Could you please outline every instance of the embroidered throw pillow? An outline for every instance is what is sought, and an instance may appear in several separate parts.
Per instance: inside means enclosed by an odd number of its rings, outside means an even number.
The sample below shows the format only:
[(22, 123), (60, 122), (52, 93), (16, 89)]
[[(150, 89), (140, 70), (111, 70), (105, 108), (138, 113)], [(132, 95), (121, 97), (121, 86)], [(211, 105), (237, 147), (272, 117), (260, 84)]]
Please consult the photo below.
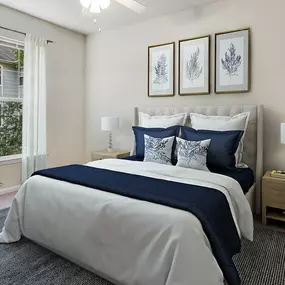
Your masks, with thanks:
[(144, 162), (153, 162), (163, 164), (167, 164), (172, 165), (171, 161), (172, 153), (172, 149), (175, 138), (174, 136), (165, 138), (156, 138), (149, 136), (145, 134), (144, 136), (145, 140), (145, 151)]
[(177, 142), (177, 154), (178, 161), (176, 166), (187, 168), (197, 169), (198, 170), (209, 171), (208, 167), (207, 166), (207, 156), (208, 150), (211, 140), (212, 139), (209, 139), (201, 141), (188, 141), (180, 138), (176, 138)]

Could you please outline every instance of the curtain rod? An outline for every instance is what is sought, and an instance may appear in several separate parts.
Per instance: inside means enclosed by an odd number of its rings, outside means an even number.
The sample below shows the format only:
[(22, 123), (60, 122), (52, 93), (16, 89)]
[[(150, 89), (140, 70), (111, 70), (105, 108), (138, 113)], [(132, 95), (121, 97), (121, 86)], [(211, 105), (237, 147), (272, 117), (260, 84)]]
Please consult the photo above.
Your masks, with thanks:
[[(25, 36), (26, 36), (26, 33), (12, 29), (1, 26), (0, 27), (0, 28), (5, 30), (14, 32), (20, 34), (21, 34)], [(56, 42), (49, 40), (48, 40), (47, 41), (48, 45), (50, 42), (52, 44)]]

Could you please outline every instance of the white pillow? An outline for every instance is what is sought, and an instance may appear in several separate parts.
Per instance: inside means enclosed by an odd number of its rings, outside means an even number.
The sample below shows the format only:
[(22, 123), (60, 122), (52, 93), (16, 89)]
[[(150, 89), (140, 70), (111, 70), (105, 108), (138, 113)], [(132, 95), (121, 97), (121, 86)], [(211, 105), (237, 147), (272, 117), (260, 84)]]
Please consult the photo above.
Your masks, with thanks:
[(175, 137), (161, 138), (156, 138), (149, 136), (145, 134), (144, 136), (145, 140), (145, 153), (144, 162), (153, 162), (157, 163), (164, 164), (172, 165), (171, 161), (173, 142), (174, 144)]
[(180, 167), (196, 169), (205, 171), (209, 171), (208, 167), (207, 166), (207, 156), (208, 150), (211, 140), (211, 139), (200, 141), (188, 141), (180, 138), (176, 138), (177, 144), (177, 157), (178, 161), (176, 165)]
[(139, 112), (139, 126), (147, 128), (166, 128), (177, 125), (185, 125), (187, 117), (187, 113), (184, 113), (172, 115), (155, 116), (151, 116), (142, 112)]
[(237, 150), (235, 155), (236, 159), (236, 167), (248, 167), (242, 162), (243, 146), (243, 142), (244, 138), (247, 128), (250, 116), (250, 112), (246, 112), (233, 116), (208, 116), (194, 113), (190, 113), (191, 125), (193, 129), (200, 130), (206, 130), (223, 131), (238, 130), (245, 131), (241, 139)]

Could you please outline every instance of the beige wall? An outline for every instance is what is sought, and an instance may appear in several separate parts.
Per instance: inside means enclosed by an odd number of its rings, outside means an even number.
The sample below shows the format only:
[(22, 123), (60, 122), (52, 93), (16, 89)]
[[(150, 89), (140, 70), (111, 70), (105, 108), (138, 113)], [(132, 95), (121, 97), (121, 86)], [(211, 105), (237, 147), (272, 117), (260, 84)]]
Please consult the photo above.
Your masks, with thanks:
[[(41, 36), (51, 40), (56, 41), (56, 44), (48, 45), (47, 52), (47, 146), (49, 154), (48, 162), (50, 166), (54, 166), (72, 163), (80, 163), (84, 161), (84, 110), (85, 106), (84, 102), (85, 92), (85, 36), (76, 33), (16, 11), (2, 6), (0, 6), (0, 13), (1, 25), (7, 27)], [(21, 164), (13, 164), (11, 165), (0, 166), (0, 180), (3, 184), (2, 188), (20, 185)], [(13, 33), (9, 33), (0, 29), (0, 35), (21, 40), (23, 40), (23, 36)]]
[[(107, 141), (107, 135), (100, 132), (100, 116), (105, 115), (119, 115), (122, 122), (122, 129), (116, 134), (115, 145), (121, 148), (130, 148), (132, 143), (131, 128), (133, 117), (133, 107), (137, 105), (217, 105), (248, 104), (264, 104), (265, 108), (265, 169), (285, 168), (285, 145), (280, 145), (280, 122), (285, 122), (285, 102), (284, 87), (285, 77), (284, 36), (285, 19), (284, 15), (285, 5), (284, 0), (267, 1), (263, 0), (241, 0), (237, 1), (229, 0), (222, 0), (211, 5), (195, 11), (187, 11), (173, 16), (169, 16), (113, 31), (105, 31), (98, 35), (92, 35), (87, 38), (87, 114), (86, 135), (87, 151), (104, 147)], [(177, 95), (173, 98), (147, 98), (147, 47), (151, 45), (188, 38), (208, 34), (212, 34), (212, 43), (214, 43), (214, 32), (243, 28), (248, 26), (252, 27), (252, 91), (246, 94), (224, 95), (195, 96), (181, 97)], [(212, 48), (212, 60), (214, 57), (214, 53)]]

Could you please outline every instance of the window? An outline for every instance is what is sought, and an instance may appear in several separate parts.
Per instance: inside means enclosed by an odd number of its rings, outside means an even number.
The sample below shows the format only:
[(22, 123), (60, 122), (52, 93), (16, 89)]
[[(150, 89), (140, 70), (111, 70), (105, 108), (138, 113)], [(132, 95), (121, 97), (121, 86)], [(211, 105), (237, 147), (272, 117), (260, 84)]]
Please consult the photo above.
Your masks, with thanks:
[(23, 80), (24, 47), (22, 42), (12, 40), (0, 37), (0, 91), (0, 157), (21, 154), (22, 142), (22, 114)]

